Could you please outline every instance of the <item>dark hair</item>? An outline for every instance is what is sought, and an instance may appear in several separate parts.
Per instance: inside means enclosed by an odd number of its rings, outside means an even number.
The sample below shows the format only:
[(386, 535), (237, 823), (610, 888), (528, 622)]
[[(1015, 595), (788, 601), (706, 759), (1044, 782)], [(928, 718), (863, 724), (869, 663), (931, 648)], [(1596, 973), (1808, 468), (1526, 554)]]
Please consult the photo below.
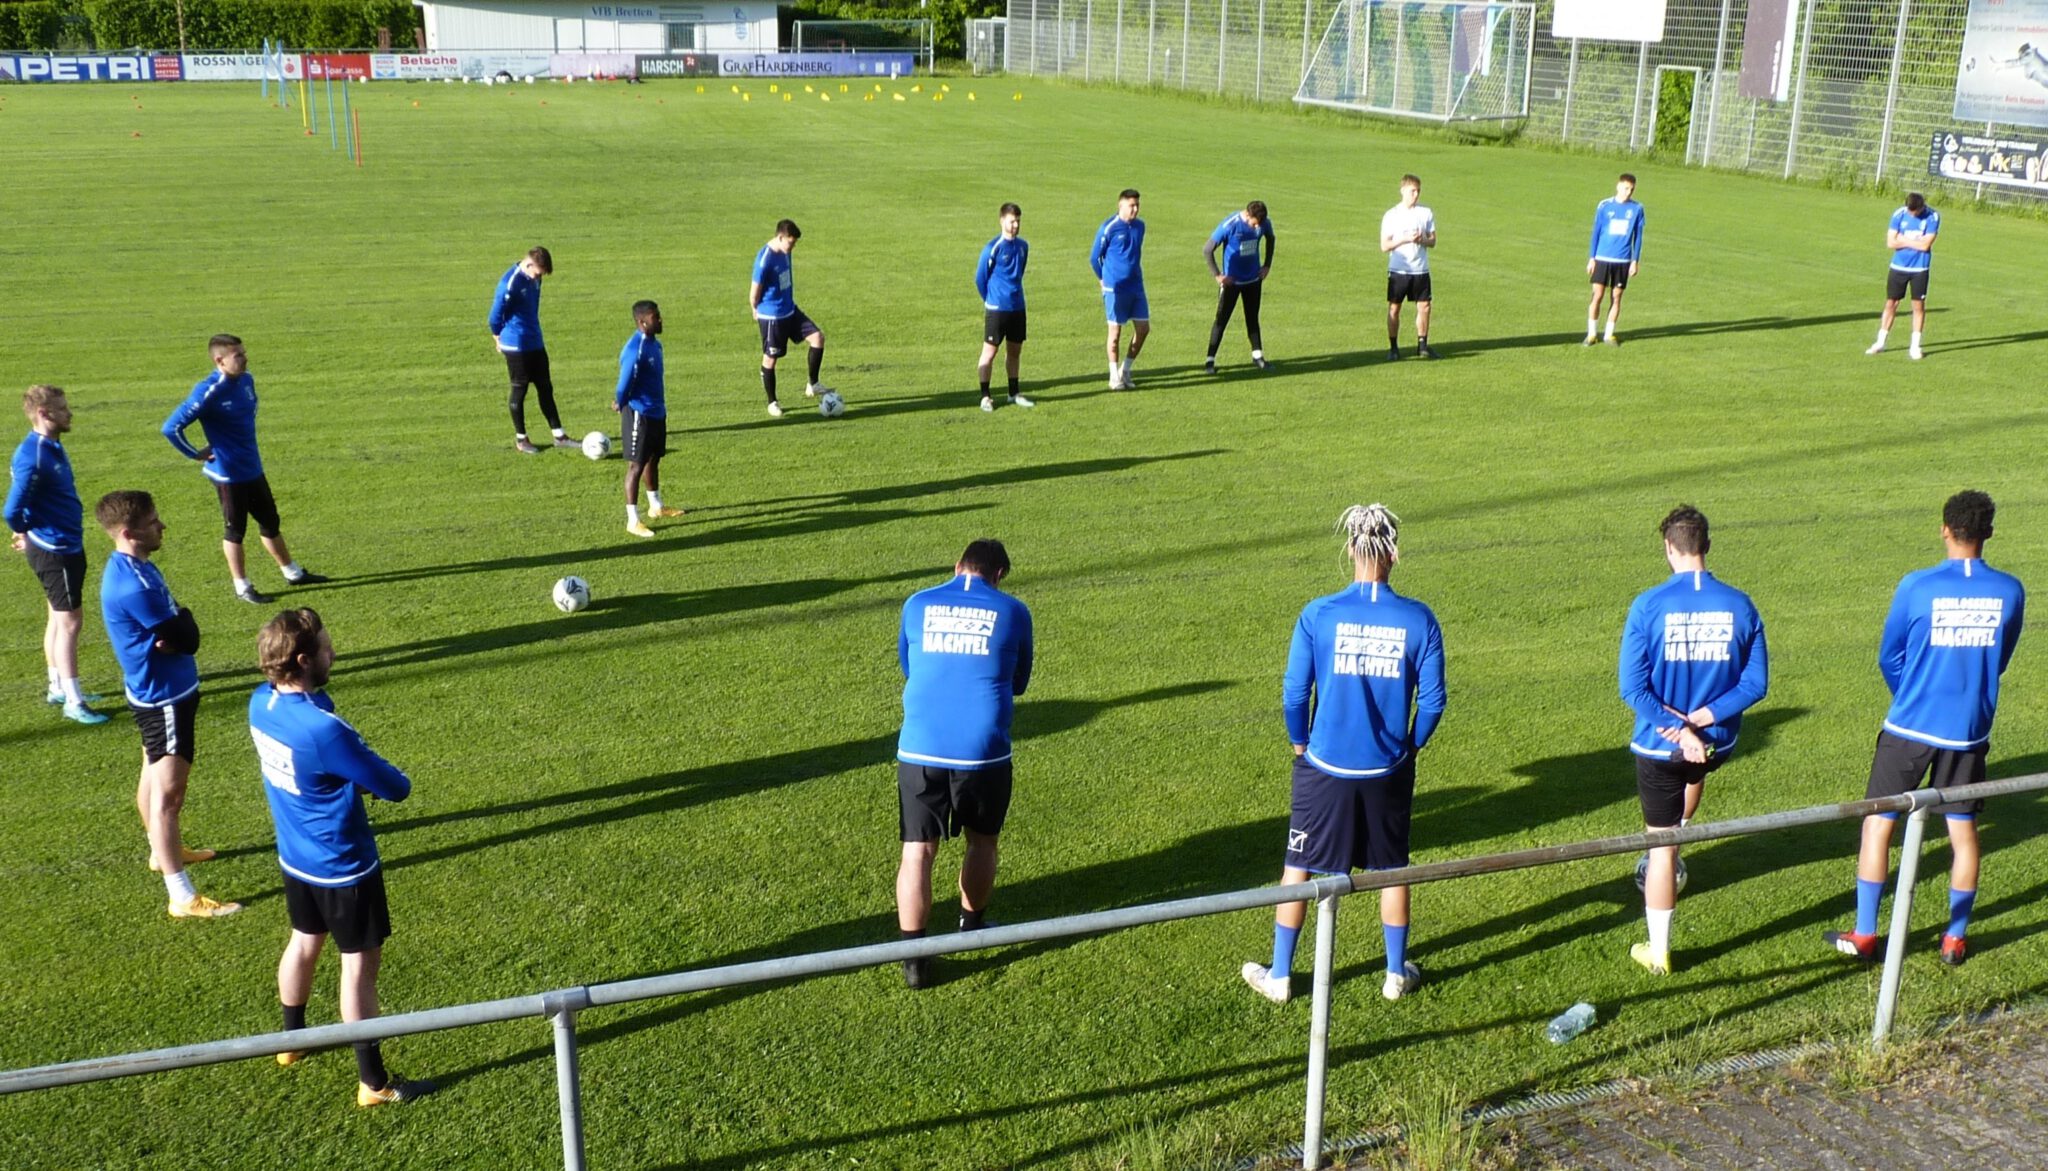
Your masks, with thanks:
[(229, 350), (243, 345), (242, 339), (231, 334), (221, 333), (209, 338), (209, 355), (216, 359)]
[(1978, 490), (1965, 490), (1956, 493), (1945, 502), (1942, 515), (1943, 524), (1957, 541), (1980, 544), (1992, 536), (1996, 506), (1988, 494)]
[(999, 217), (1009, 215), (1016, 215), (1021, 218), (1021, 209), (1015, 202), (1004, 202), (999, 209)]
[(1134, 188), (1127, 188), (1121, 191), (1118, 198), (1120, 202), (1126, 199), (1136, 200), (1141, 198), (1139, 191)]
[(659, 312), (659, 307), (657, 303), (651, 300), (639, 300), (634, 303), (631, 311), (636, 322)]
[(1012, 567), (1004, 546), (1000, 541), (992, 538), (981, 538), (971, 542), (958, 561), (966, 571), (991, 581), (1007, 573)]
[(1263, 223), (1268, 218), (1268, 210), (1263, 201), (1254, 199), (1248, 202), (1245, 208), (1245, 212), (1255, 219)]
[(793, 241), (800, 239), (802, 234), (796, 223), (792, 220), (786, 218), (778, 221), (775, 228), (775, 236), (780, 237), (785, 237)]
[(1917, 215), (1925, 209), (1926, 203), (1924, 195), (1916, 191), (1907, 193), (1905, 206), (1909, 212)]
[(1413, 174), (1404, 174), (1400, 182), (1400, 186), (1407, 186), (1412, 185), (1419, 190), (1422, 184), (1420, 178)]
[(259, 668), (271, 683), (293, 683), (304, 679), (306, 667), (297, 661), (301, 655), (309, 657), (318, 654), (320, 634), (324, 626), (319, 615), (312, 608), (296, 608), (280, 612), (261, 628), (257, 637)]
[(537, 246), (527, 252), (527, 258), (533, 261), (540, 269), (543, 274), (552, 274), (552, 259), (548, 248)]
[(1632, 187), (1637, 181), (1635, 174), (1624, 172), (1618, 176), (1618, 181), (1629, 183)]
[(1660, 534), (1681, 555), (1704, 555), (1710, 551), (1709, 523), (1704, 514), (1689, 504), (1681, 504), (1670, 512), (1660, 524)]
[(155, 513), (156, 507), (150, 493), (139, 490), (118, 490), (106, 494), (97, 502), (94, 512), (96, 521), (111, 534), (138, 525), (147, 517)]

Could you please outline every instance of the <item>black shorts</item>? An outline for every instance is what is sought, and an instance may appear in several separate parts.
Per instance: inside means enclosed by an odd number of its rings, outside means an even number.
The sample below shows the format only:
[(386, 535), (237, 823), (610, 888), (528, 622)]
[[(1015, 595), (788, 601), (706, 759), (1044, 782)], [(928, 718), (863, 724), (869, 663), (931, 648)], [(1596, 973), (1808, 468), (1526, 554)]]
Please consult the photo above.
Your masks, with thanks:
[(1355, 867), (1381, 871), (1409, 864), (1409, 836), (1416, 771), (1412, 757), (1385, 777), (1360, 779), (1332, 776), (1298, 755), (1293, 762), (1291, 811), (1284, 865), (1317, 873), (1347, 873)]
[(83, 551), (72, 553), (57, 553), (45, 550), (30, 540), (25, 547), (26, 559), (43, 586), (50, 610), (62, 612), (76, 611), (81, 608), (83, 583), (86, 577), (87, 561)]
[(1924, 269), (1910, 272), (1897, 269), (1888, 269), (1887, 299), (1895, 301), (1905, 299), (1909, 290), (1913, 301), (1924, 301), (1927, 294), (1930, 270)]
[(1013, 771), (1009, 760), (977, 770), (956, 770), (898, 761), (901, 841), (908, 842), (944, 841), (964, 829), (990, 836), (1000, 834), (1011, 798)]
[(1691, 785), (1703, 783), (1708, 775), (1725, 763), (1726, 757), (1718, 754), (1704, 764), (1695, 764), (1679, 758), (1665, 761), (1634, 754), (1640, 804), (1646, 827), (1661, 829), (1677, 827), (1683, 819), (1685, 789)]
[(514, 394), (522, 398), (529, 384), (536, 386), (545, 394), (552, 395), (551, 369), (548, 354), (544, 349), (529, 351), (501, 351), (506, 361), (511, 388)]
[(352, 954), (378, 948), (392, 933), (382, 868), (347, 886), (324, 886), (306, 882), (288, 873), (283, 874), (284, 898), (292, 930), (309, 935), (331, 935), (339, 951)]
[(820, 332), (819, 327), (800, 311), (779, 319), (757, 319), (761, 337), (763, 354), (768, 357), (779, 358), (785, 355), (791, 342), (800, 338), (806, 339)]
[(251, 480), (232, 484), (215, 482), (224, 522), (224, 540), (238, 545), (243, 541), (248, 521), (253, 518), (262, 537), (275, 539), (279, 534), (279, 520), (277, 508), (266, 475)]
[(177, 756), (189, 764), (195, 760), (196, 712), (200, 694), (196, 690), (181, 699), (160, 705), (140, 705), (130, 702), (130, 710), (142, 738), (145, 760), (152, 764), (167, 756)]
[(1021, 344), (1026, 340), (1026, 310), (1012, 311), (985, 309), (984, 339), (986, 344), (993, 345), (1006, 341)]
[(644, 415), (629, 408), (622, 412), (624, 459), (631, 464), (646, 464), (660, 460), (666, 453), (667, 418)]
[[(1878, 736), (1866, 792), (1866, 799), (1894, 796), (1913, 791), (1929, 781), (1937, 790), (1985, 781), (1988, 744), (1962, 750), (1942, 749), (1882, 730)], [(1982, 811), (1984, 802), (1980, 800), (1969, 804), (1967, 813), (1974, 816)]]
[(1591, 278), (1591, 284), (1618, 289), (1625, 289), (1628, 283), (1631, 261), (1618, 261), (1596, 260)]
[(1386, 298), (1390, 304), (1399, 304), (1405, 301), (1424, 303), (1432, 301), (1431, 275), (1427, 272), (1417, 274), (1389, 273)]

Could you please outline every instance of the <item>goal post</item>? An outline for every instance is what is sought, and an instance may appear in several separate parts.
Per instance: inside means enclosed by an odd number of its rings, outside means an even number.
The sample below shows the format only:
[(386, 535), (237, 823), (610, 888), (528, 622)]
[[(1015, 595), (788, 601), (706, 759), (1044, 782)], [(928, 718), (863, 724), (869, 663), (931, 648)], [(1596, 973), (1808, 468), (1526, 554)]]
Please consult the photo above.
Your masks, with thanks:
[(1534, 3), (1453, 3), (1442, 0), (1340, 0), (1302, 77), (1295, 103), (1439, 122), (1502, 121), (1528, 117), (1536, 15)]
[(860, 20), (797, 20), (792, 23), (794, 50), (800, 52), (912, 52), (926, 72), (932, 71), (935, 56), (934, 21), (923, 18)]

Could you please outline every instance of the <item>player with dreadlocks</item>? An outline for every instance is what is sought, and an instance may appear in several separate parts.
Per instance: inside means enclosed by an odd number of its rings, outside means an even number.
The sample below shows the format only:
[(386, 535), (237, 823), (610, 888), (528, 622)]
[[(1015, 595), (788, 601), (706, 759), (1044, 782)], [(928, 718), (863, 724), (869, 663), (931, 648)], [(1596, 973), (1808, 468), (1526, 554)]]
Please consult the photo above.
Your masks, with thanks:
[[(1415, 783), (1415, 758), (1439, 724), (1446, 705), (1443, 644), (1439, 624), (1426, 604), (1397, 595), (1387, 582), (1398, 557), (1398, 517), (1380, 503), (1348, 508), (1336, 524), (1355, 574), (1353, 585), (1307, 604), (1295, 627), (1283, 687), (1283, 711), (1294, 754), (1291, 813), (1282, 883), (1303, 883), (1312, 874), (1347, 874), (1354, 868), (1382, 870), (1408, 866), (1410, 817)], [(1381, 917), (1388, 960), (1382, 996), (1395, 1001), (1418, 987), (1423, 974), (1406, 956), (1410, 902), (1406, 885), (1381, 890)], [(1277, 906), (1272, 963), (1244, 963), (1241, 976), (1259, 994), (1279, 1004), (1291, 997), (1290, 967), (1305, 914), (1305, 902)]]

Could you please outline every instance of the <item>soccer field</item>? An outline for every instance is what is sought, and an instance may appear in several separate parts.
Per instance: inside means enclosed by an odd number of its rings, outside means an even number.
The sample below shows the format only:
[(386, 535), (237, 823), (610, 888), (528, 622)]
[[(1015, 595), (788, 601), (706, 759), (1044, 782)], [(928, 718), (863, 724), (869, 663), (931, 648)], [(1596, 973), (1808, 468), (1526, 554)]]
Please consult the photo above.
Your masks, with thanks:
[[(294, 554), (334, 583), (289, 591), (252, 548), (257, 587), (321, 610), (334, 634), (338, 709), (416, 782), (411, 801), (374, 808), (395, 918), (381, 988), (389, 1012), (894, 938), (896, 615), (978, 535), (1004, 539), (1038, 631), (1038, 671), (1017, 712), (1017, 787), (992, 914), (1007, 923), (1259, 884), (1278, 877), (1289, 789), (1279, 679), (1300, 605), (1349, 579), (1330, 525), (1346, 504), (1383, 499), (1405, 520), (1397, 588), (1435, 607), (1449, 653), (1450, 711), (1421, 762), (1413, 840), (1419, 862), (1640, 829), (1614, 658), (1629, 598), (1666, 575), (1654, 525), (1681, 500), (1713, 518), (1715, 571), (1753, 594), (1770, 629), (1773, 687), (1706, 796), (1705, 820), (1859, 797), (1886, 699), (1874, 647), (1897, 577), (1938, 559), (1941, 500), (1979, 486), (2001, 505), (1991, 563), (2048, 583), (2048, 418), (2029, 390), (2047, 332), (2034, 293), (2048, 225), (1944, 205), (1925, 361), (1865, 356), (1884, 283), (1883, 224), (1898, 201), (1638, 162), (1649, 233), (1617, 350), (1580, 348), (1588, 217), (1620, 168), (1615, 160), (1418, 139), (1336, 118), (982, 78), (872, 102), (697, 86), (357, 86), (366, 166), (358, 170), (242, 85), (1, 89), (0, 392), (47, 380), (70, 389), (80, 495), (151, 489), (170, 530), (158, 564), (202, 625), (204, 689), (185, 838), (223, 854), (192, 872), (202, 891), (248, 905), (220, 922), (170, 921), (133, 808), (138, 738), (127, 720), (80, 729), (40, 704), (42, 596), (21, 564), (0, 573), (0, 1065), (8, 1068), (273, 1030), (285, 910), (245, 714), (261, 610), (229, 595), (212, 489), (156, 432), (224, 330), (244, 337), (263, 402), (263, 450)], [(1258, 1000), (1236, 974), (1270, 948), (1270, 916), (1252, 913), (939, 962), (943, 986), (913, 995), (893, 969), (584, 1014), (584, 1105), (593, 1167), (1109, 1167), (1156, 1137), (1191, 1164), (1298, 1140), (1308, 1003)], [(1334, 1013), (1331, 1132), (1373, 1127), (1433, 1092), (1486, 1101), (1868, 1028), (1877, 980), (1819, 945), (1852, 911), (1848, 824), (1695, 849), (1665, 980), (1627, 961), (1643, 919), (1627, 861), (1609, 859), (1419, 889), (1411, 954), (1431, 975), (1420, 996), (1385, 1004), (1370, 900), (1348, 905)], [(358, 1113), (346, 1051), (283, 1070), (267, 1060), (0, 1099), (0, 1162), (22, 1167), (545, 1167), (560, 1161), (548, 1028), (533, 1021), (389, 1042), (391, 1069), (444, 1087), (414, 1107)], [(542, 314), (569, 431), (603, 428), (634, 299), (663, 304), (672, 432), (664, 495), (692, 511), (645, 542), (622, 532), (618, 461), (513, 454), (486, 316), (493, 280), (533, 243), (554, 252)], [(2048, 811), (2032, 799), (1993, 805), (1970, 965), (1942, 969), (1932, 951), (1948, 853), (1930, 849), (1901, 1024), (2035, 995), (2048, 983)], [(795, 291), (829, 336), (825, 378), (847, 396), (844, 419), (764, 415), (745, 291), (753, 253), (784, 215), (802, 225)], [(974, 410), (975, 258), (1004, 199), (1020, 202), (1033, 251), (1024, 385), (1039, 409)], [(1154, 331), (1131, 394), (1107, 392), (1089, 242), (1122, 186), (1143, 190)], [(1436, 362), (1385, 363), (1377, 222), (1411, 170), (1438, 218)], [(1259, 374), (1234, 323), (1218, 378), (1200, 372), (1214, 289), (1198, 252), (1212, 226), (1251, 197), (1268, 203), (1279, 235)], [(2048, 647), (2021, 643), (1990, 752), (1994, 777), (2048, 768)], [(106, 540), (89, 530), (85, 685), (120, 693), (97, 607)], [(1563, 1048), (1544, 1043), (1541, 1023), (1581, 999), (1602, 1023)], [(560, 616), (547, 589), (567, 572), (591, 581), (594, 606)], [(336, 1020), (332, 955), (316, 979), (312, 1021)]]

